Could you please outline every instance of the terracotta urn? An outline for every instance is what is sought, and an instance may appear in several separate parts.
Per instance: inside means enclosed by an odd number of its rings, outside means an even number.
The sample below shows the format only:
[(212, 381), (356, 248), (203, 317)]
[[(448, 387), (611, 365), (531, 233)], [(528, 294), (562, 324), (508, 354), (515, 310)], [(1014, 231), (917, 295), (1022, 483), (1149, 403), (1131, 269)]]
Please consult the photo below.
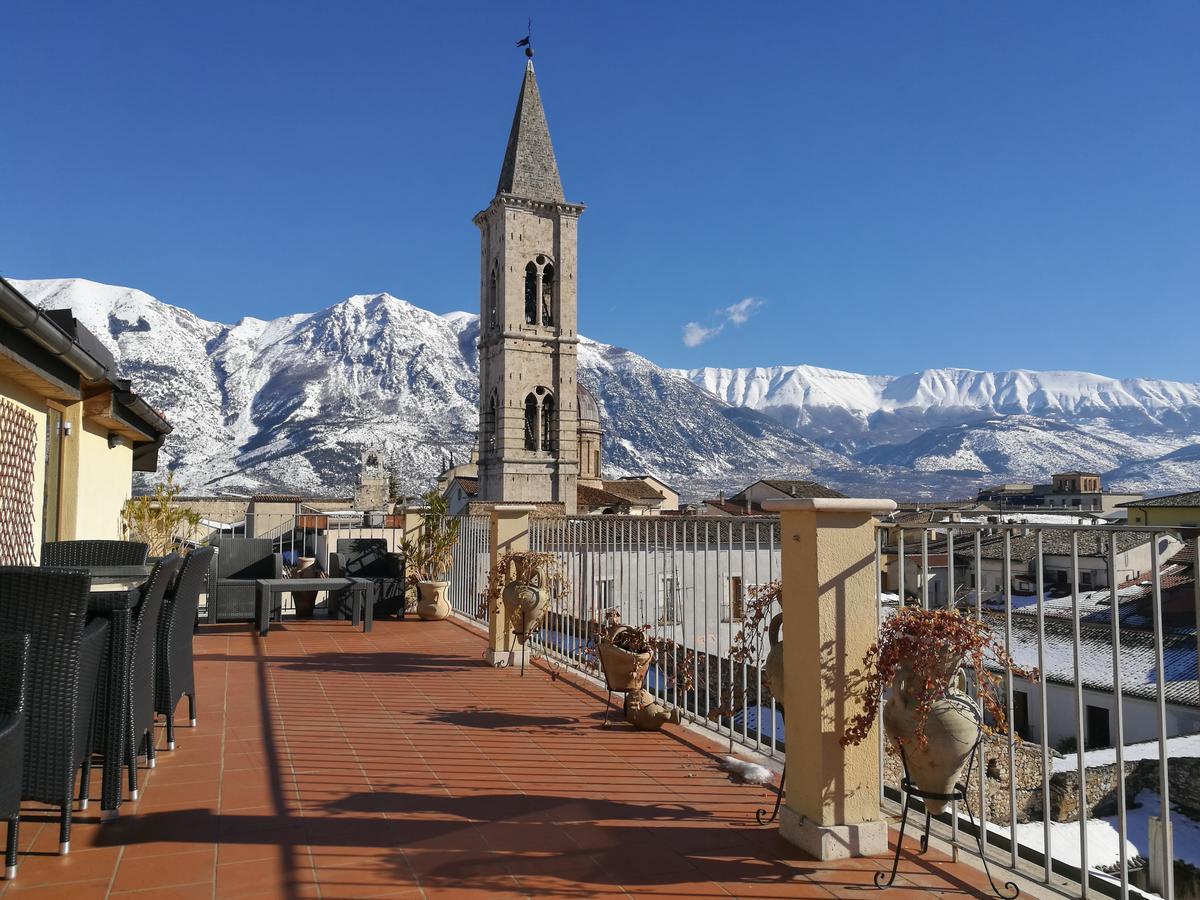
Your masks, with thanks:
[(680, 718), (678, 709), (670, 709), (658, 701), (647, 690), (640, 689), (627, 692), (624, 703), (625, 720), (640, 730), (660, 730), (666, 722), (678, 723)]
[(598, 654), (605, 677), (608, 689), (614, 691), (633, 691), (641, 688), (651, 660), (651, 652), (634, 653), (616, 646), (612, 640), (624, 631), (633, 630), (630, 626), (621, 625), (612, 630), (609, 634), (601, 638), (598, 644)]
[(523, 644), (529, 634), (536, 630), (550, 606), (550, 599), (548, 591), (532, 583), (513, 581), (506, 585), (502, 593), (502, 600), (506, 615), (506, 619)]
[[(298, 618), (312, 618), (318, 593), (314, 591), (291, 591), (292, 596), (295, 607), (295, 613)], [(299, 557), (292, 577), (297, 579), (310, 578), (318, 578), (322, 576), (315, 557)]]
[(782, 632), (783, 618), (783, 613), (779, 612), (770, 621), (768, 636), (770, 647), (763, 667), (764, 675), (769, 691), (782, 711), (784, 704), (784, 662)]
[[(901, 667), (894, 680), (890, 696), (884, 707), (884, 729), (890, 740), (902, 748), (909, 776), (919, 790), (946, 795), (953, 793), (963, 770), (980, 737), (980, 724), (973, 713), (974, 703), (966, 693), (966, 678), (959, 666), (960, 660), (948, 660), (945, 666), (941, 667), (947, 687), (946, 695), (932, 704), (925, 727), (928, 743), (922, 748), (916, 739), (915, 704), (908, 682), (912, 674), (907, 666)], [(934, 814), (940, 814), (949, 804), (949, 800), (925, 799), (923, 804)]]
[(452, 611), (447, 596), (450, 583), (446, 581), (422, 581), (418, 583), (418, 600), (416, 611), (421, 620), (432, 621), (447, 619)]

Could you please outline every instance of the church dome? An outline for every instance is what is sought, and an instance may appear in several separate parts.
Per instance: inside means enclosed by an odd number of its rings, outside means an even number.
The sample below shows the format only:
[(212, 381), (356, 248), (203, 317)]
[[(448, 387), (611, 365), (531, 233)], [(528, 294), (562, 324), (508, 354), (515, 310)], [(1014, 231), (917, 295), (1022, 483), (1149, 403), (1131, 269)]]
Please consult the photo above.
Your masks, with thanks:
[(580, 385), (577, 389), (579, 416), (581, 427), (586, 423), (593, 423), (598, 431), (600, 423), (600, 414), (597, 401), (592, 393)]

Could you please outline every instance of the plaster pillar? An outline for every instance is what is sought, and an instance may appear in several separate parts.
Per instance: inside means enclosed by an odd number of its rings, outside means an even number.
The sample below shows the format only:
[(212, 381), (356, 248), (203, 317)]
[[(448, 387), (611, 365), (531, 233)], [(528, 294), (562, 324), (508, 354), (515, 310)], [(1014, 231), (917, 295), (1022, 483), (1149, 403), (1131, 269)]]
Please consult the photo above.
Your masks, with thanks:
[(874, 563), (875, 515), (896, 509), (894, 501), (858, 499), (784, 499), (764, 501), (764, 509), (781, 514), (781, 569), (783, 590), (785, 693), (787, 700), (785, 727), (788, 767), (779, 831), (784, 838), (819, 860), (886, 854), (888, 827), (880, 814), (879, 743), (875, 730), (858, 746), (842, 747), (839, 740), (849, 719), (860, 707), (847, 696), (849, 673), (859, 668), (865, 652), (877, 636), (877, 603)]
[[(489, 570), (494, 570), (501, 556), (510, 551), (528, 551), (530, 546), (529, 515), (537, 508), (529, 504), (496, 504), (491, 511), (491, 526), (489, 532)], [(499, 667), (519, 665), (523, 662), (521, 655), (527, 651), (515, 649), (516, 643), (511, 630), (497, 603), (489, 598), (488, 624), (489, 640), (485, 658), (489, 664)]]

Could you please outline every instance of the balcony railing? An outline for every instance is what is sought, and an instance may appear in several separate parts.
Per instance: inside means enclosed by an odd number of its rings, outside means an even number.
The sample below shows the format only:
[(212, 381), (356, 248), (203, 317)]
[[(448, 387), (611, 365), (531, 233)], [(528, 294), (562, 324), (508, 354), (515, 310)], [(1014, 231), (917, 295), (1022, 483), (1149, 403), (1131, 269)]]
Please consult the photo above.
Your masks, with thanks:
[[(1200, 606), (1195, 574), (1198, 537), (1195, 529), (1075, 525), (947, 522), (912, 527), (884, 526), (877, 531), (876, 569), (883, 616), (901, 602), (930, 607), (952, 606), (989, 623), (1017, 663), (1042, 671), (1038, 683), (1006, 678), (1003, 701), (1016, 736), (982, 742), (969, 795), (991, 861), (1014, 869), (1037, 865), (1044, 883), (1069, 879), (1079, 894), (1177, 896), (1176, 873), (1195, 882), (1177, 895), (1194, 896), (1200, 822), (1172, 808), (1172, 792), (1191, 780), (1182, 753), (1200, 757), (1200, 694), (1197, 690), (1196, 613)], [(897, 765), (885, 762), (882, 780), (887, 797), (899, 798)], [(954, 843), (970, 824), (956, 807), (946, 817)], [(974, 839), (961, 845), (974, 850)]]

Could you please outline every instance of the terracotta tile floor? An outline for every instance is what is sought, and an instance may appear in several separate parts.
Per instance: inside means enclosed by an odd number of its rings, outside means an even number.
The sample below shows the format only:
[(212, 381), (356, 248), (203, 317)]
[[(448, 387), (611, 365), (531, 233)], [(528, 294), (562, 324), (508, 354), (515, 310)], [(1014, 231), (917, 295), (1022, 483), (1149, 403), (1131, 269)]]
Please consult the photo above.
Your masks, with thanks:
[(905, 858), (896, 889), (880, 893), (870, 883), (883, 860), (814, 863), (754, 821), (754, 811), (773, 799), (762, 787), (733, 783), (713, 762), (721, 747), (676, 727), (659, 734), (637, 733), (623, 724), (601, 729), (602, 694), (536, 667), (521, 673), (484, 667), (482, 636), (457, 623), (379, 622), (371, 635), (321, 619), (274, 629), (264, 642), (239, 625), (205, 630), (196, 638), (199, 726), (178, 729), (178, 749), (160, 752), (156, 770), (141, 769), (141, 800), (125, 804), (120, 820), (100, 827), (96, 805), (76, 815), (71, 855), (58, 857), (56, 819), (31, 803), (24, 809), (19, 875), (3, 887), (6, 894), (84, 897), (400, 897), (775, 897), (978, 896), (986, 883), (975, 869), (936, 856)]

